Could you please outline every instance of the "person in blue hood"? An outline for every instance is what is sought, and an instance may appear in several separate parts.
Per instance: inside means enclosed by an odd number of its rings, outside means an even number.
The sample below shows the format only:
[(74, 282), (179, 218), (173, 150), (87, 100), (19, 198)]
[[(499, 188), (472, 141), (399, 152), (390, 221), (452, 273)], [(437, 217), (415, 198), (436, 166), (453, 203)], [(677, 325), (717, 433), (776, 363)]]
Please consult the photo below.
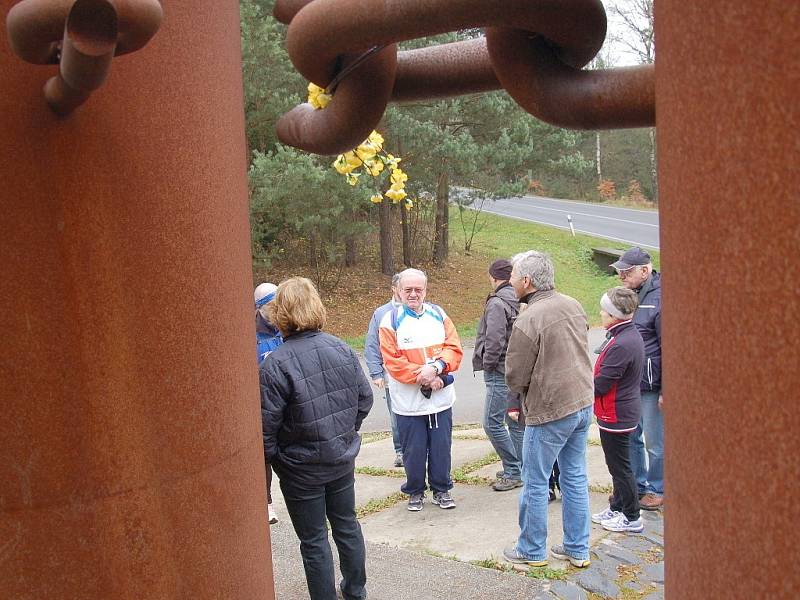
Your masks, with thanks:
[[(268, 319), (267, 306), (275, 297), (277, 287), (274, 283), (265, 282), (257, 286), (254, 291), (256, 340), (257, 364), (261, 365), (267, 355), (276, 349), (284, 342), (279, 330)], [(265, 463), (266, 470), (269, 524), (278, 523), (277, 515), (273, 506), (271, 491), (272, 471), (271, 464)]]

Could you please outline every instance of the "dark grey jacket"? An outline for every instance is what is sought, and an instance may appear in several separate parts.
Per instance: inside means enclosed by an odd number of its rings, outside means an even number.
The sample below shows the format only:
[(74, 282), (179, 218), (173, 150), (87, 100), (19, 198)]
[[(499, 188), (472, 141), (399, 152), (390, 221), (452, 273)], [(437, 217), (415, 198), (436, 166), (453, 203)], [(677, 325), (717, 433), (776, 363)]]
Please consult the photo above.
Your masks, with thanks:
[(503, 283), (487, 297), (483, 314), (478, 325), (472, 363), (474, 371), (498, 371), (504, 374), (506, 352), (514, 321), (519, 311), (519, 302), (512, 286), (508, 283)]
[(660, 274), (654, 270), (638, 291), (639, 305), (634, 315), (634, 322), (644, 342), (646, 358), (641, 384), (641, 391), (661, 392), (661, 360), (661, 293)]
[(354, 469), (354, 462), (360, 448), (360, 437), (357, 432), (372, 406), (373, 394), (355, 353), (346, 343), (332, 335), (318, 331), (307, 331), (287, 337), (281, 346), (267, 356), (260, 368), (261, 410), (265, 461), (270, 464), (281, 478), (286, 478), (300, 485), (315, 486), (338, 479)]

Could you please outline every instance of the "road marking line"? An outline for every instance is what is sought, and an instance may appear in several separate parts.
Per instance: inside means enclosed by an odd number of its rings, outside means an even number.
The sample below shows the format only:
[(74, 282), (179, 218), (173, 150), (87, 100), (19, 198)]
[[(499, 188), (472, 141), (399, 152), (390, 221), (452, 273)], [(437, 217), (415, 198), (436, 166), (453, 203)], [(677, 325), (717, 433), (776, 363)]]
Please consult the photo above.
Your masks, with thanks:
[[(593, 232), (585, 230), (576, 229), (577, 232), (600, 238), (623, 242), (629, 244), (660, 250), (659, 246), (654, 245), (639, 241), (635, 241), (607, 235), (602, 233)], [(568, 227), (546, 222), (492, 211), (484, 208), (484, 212), (497, 215), (535, 223), (553, 227), (565, 230), (569, 230)]]
[(578, 200), (560, 199), (536, 196), (532, 195), (526, 195), (522, 197), (534, 199), (557, 202), (562, 202), (579, 205), (586, 205), (598, 208), (617, 210), (623, 210), (639, 212), (650, 214), (658, 214), (658, 209), (649, 210), (647, 209), (641, 209), (613, 206), (609, 205), (583, 202)]
[[(574, 215), (578, 215), (601, 219), (609, 220), (638, 225), (647, 226), (658, 228), (659, 224), (654, 224), (611, 217), (600, 215), (565, 210), (540, 206), (529, 205), (519, 205), (511, 203), (515, 207), (531, 207), (540, 210), (566, 213)], [(495, 203), (500, 202), (508, 202), (508, 199), (500, 199), (495, 201)]]

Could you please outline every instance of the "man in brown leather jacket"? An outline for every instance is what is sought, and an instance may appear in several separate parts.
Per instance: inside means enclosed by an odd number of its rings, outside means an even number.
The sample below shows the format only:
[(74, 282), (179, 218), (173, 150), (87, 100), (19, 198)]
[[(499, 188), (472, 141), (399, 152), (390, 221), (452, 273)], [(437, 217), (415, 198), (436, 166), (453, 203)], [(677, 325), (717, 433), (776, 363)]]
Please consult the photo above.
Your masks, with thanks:
[(505, 373), (509, 389), (522, 395), (522, 410), (526, 424), (523, 451), (523, 489), (520, 500), (520, 534), (515, 546), (504, 551), (505, 558), (511, 562), (540, 566), (546, 565), (548, 481), (554, 461), (559, 460), (564, 544), (551, 547), (551, 554), (578, 567), (589, 566), (589, 534), (590, 522), (586, 457), (587, 438), (594, 396), (592, 368), (587, 349), (588, 320), (584, 310), (576, 300), (554, 290), (554, 266), (546, 254), (530, 251), (514, 257), (510, 282), (520, 300), (520, 313), (514, 324), (507, 351)]

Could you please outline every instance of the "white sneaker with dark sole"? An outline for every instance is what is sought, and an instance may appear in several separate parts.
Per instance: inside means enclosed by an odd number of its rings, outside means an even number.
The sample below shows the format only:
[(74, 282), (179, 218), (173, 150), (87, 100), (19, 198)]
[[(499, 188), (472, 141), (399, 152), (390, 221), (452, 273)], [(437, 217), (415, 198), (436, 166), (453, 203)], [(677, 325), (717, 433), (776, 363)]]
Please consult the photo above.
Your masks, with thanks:
[(603, 511), (592, 515), (591, 520), (593, 523), (600, 524), (604, 521), (611, 519), (622, 513), (614, 511), (609, 507)]
[(612, 518), (601, 522), (602, 527), (608, 531), (630, 533), (639, 533), (643, 531), (644, 527), (641, 517), (633, 521), (629, 521), (625, 516), (625, 515), (621, 513)]

